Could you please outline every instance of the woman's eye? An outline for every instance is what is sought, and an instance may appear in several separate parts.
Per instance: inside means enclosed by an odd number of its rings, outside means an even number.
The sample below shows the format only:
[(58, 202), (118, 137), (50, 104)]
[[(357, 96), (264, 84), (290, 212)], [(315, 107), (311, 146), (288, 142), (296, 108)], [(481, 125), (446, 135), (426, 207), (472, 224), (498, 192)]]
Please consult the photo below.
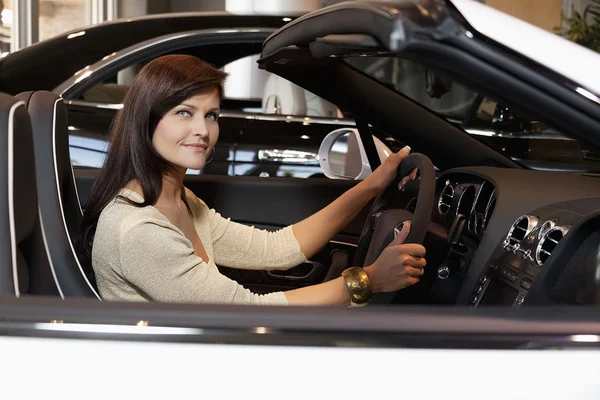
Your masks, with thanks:
[(213, 112), (206, 114), (206, 118), (211, 120), (216, 121), (218, 118), (218, 114)]
[(187, 110), (180, 110), (176, 112), (176, 115), (183, 116), (192, 116), (191, 112)]

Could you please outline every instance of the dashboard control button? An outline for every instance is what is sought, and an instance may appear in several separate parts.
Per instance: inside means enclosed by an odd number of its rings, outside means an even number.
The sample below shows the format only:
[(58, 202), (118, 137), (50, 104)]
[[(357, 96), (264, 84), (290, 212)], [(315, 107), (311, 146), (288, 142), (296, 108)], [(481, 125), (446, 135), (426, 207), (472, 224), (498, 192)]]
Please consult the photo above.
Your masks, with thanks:
[(519, 306), (520, 305), (524, 302), (524, 296), (520, 295), (519, 295), (516, 300), (516, 302)]
[(480, 287), (477, 287), (476, 292), (477, 294), (481, 293), (482, 289), (483, 289), (482, 286), (478, 286)]
[(478, 296), (477, 295), (473, 295), (470, 299), (470, 303), (473, 304), (475, 304), (477, 302), (478, 298)]
[(529, 278), (523, 278), (520, 283), (520, 286), (525, 289), (529, 289), (532, 287), (533, 283), (533, 281)]
[(438, 269), (437, 274), (438, 278), (443, 280), (448, 278), (450, 274), (450, 270), (448, 266), (443, 266)]
[(487, 279), (487, 276), (483, 276), (480, 280), (479, 283), (480, 285), (484, 285), (487, 281), (488, 277)]

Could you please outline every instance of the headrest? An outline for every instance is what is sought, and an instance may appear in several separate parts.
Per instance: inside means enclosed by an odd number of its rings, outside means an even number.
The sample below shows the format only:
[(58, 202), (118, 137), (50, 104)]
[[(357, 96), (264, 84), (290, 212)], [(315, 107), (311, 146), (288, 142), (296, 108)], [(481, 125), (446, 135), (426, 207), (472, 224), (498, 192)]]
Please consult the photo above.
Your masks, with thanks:
[(333, 118), (341, 118), (343, 116), (338, 107), (333, 104), (281, 77), (274, 74), (270, 74), (265, 83), (262, 102), (262, 109), (264, 114), (277, 114), (301, 116)]

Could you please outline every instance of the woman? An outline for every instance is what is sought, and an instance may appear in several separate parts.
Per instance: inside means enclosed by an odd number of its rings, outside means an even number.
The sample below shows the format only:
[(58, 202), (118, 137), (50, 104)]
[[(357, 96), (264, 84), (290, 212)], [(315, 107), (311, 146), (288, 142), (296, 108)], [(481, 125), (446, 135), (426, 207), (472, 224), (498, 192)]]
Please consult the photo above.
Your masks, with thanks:
[(304, 220), (275, 232), (268, 232), (232, 222), (211, 209), (182, 184), (187, 169), (202, 169), (214, 150), (219, 134), (218, 115), (226, 74), (193, 56), (171, 55), (153, 60), (141, 70), (128, 92), (123, 106), (111, 129), (110, 146), (104, 166), (92, 189), (85, 212), (82, 232), (83, 254), (92, 264), (100, 294), (106, 300), (185, 302), (287, 305), (363, 305), (374, 292), (395, 291), (415, 283), (423, 273), (425, 249), (417, 244), (401, 244), (408, 234), (409, 224), (372, 266), (347, 269), (341, 277), (318, 285), (282, 292), (257, 295), (221, 274), (216, 265), (245, 269), (289, 269), (307, 260), (326, 244), (373, 198), (383, 191), (395, 178), (398, 165), (409, 152), (408, 148), (389, 157), (372, 175), (349, 190), (325, 208)]

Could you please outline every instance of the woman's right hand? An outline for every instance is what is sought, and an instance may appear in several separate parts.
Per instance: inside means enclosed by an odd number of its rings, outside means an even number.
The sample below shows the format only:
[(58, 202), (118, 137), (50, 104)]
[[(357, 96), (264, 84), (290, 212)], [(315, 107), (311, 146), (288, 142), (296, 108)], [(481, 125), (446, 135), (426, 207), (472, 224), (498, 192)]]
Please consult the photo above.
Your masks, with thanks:
[(393, 292), (415, 284), (419, 281), (420, 276), (423, 275), (426, 264), (425, 256), (426, 252), (424, 246), (417, 244), (403, 244), (410, 231), (410, 223), (408, 220), (404, 225), (402, 230), (390, 244), (384, 250), (373, 264), (364, 268), (365, 271), (369, 277), (373, 293), (382, 292)]

